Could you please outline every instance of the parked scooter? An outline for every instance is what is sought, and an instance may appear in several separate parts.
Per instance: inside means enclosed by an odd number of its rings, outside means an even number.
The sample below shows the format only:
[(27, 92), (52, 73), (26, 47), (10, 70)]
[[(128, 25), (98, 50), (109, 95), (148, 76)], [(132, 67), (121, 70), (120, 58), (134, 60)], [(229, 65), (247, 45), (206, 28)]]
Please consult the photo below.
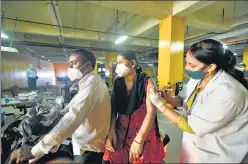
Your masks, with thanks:
[[(60, 112), (62, 110), (63, 102), (63, 97), (57, 97), (54, 102), (41, 105), (39, 104), (34, 108), (29, 111), (23, 120), (18, 120), (10, 124), (3, 133), (1, 139), (2, 146), (1, 163), (8, 163), (12, 152), (17, 149), (25, 145), (33, 146), (41, 140), (46, 133), (47, 133), (57, 124), (61, 117)], [(59, 161), (59, 163), (72, 161), (73, 157), (71, 140), (67, 139), (59, 148), (56, 153), (50, 153), (46, 155), (39, 159), (32, 159), (31, 161), (27, 161), (24, 163), (49, 163)]]

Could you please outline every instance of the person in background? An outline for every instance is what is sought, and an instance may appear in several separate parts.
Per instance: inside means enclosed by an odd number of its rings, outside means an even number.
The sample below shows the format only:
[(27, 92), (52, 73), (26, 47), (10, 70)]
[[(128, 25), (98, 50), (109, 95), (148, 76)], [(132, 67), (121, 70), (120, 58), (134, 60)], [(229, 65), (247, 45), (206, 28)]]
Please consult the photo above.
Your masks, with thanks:
[(152, 81), (141, 69), (137, 62), (135, 55), (132, 51), (127, 51), (117, 55), (117, 65), (116, 69), (117, 77), (114, 83), (112, 92), (111, 101), (112, 114), (111, 115), (111, 129), (108, 134), (106, 142), (106, 149), (103, 160), (107, 163), (162, 163), (165, 154), (163, 144), (160, 138), (158, 127), (158, 122), (157, 122), (155, 106), (151, 102), (148, 97), (148, 92), (149, 88), (155, 88), (155, 87)]
[(244, 74), (245, 79), (248, 80), (248, 71), (246, 69), (246, 64), (245, 63), (241, 63), (235, 68), (240, 71)]
[(243, 64), (245, 63), (241, 63), (237, 66), (236, 67), (236, 63), (237, 65), (236, 60), (237, 62), (236, 58), (233, 53), (229, 50), (225, 50), (225, 53), (227, 57), (227, 60), (230, 62), (228, 63), (234, 67), (234, 70), (231, 71), (236, 72), (233, 74), (236, 74), (236, 77), (240, 77), (244, 78), (243, 77), (245, 78), (245, 70)]
[[(192, 45), (186, 55), (186, 65), (185, 70), (190, 78), (190, 80), (178, 96), (171, 96), (164, 90), (164, 100), (156, 90), (150, 89), (149, 98), (162, 114), (184, 131), (181, 152), (181, 163), (235, 163), (248, 162), (248, 136), (248, 86), (244, 78), (239, 76), (234, 69), (232, 53), (228, 55), (229, 51), (225, 51), (221, 43), (212, 39), (206, 39)], [(176, 112), (166, 104), (170, 104), (178, 107), (183, 106), (184, 111), (183, 115)]]
[(248, 81), (248, 69), (245, 63), (244, 64), (244, 76), (247, 81)]
[(29, 66), (29, 69), (26, 70), (26, 75), (28, 86), (28, 90), (31, 91), (36, 90), (36, 82), (38, 78), (37, 73), (37, 71), (35, 70), (33, 65), (31, 63)]
[(72, 142), (74, 157), (73, 163), (101, 163), (102, 161), (103, 153), (105, 149), (105, 141), (110, 128), (111, 106), (110, 101), (110, 97), (108, 89), (104, 82), (99, 75), (96, 75), (93, 70), (96, 64), (96, 60), (94, 55), (90, 52), (82, 49), (80, 50), (75, 50), (70, 57), (69, 62), (69, 66), (67, 74), (70, 80), (78, 82), (79, 91), (61, 113), (63, 116), (57, 125), (34, 146), (25, 146), (13, 152), (10, 159), (10, 163), (15, 160), (19, 162), (36, 157), (39, 158), (50, 152), (56, 152), (61, 144), (68, 138), (72, 136)]

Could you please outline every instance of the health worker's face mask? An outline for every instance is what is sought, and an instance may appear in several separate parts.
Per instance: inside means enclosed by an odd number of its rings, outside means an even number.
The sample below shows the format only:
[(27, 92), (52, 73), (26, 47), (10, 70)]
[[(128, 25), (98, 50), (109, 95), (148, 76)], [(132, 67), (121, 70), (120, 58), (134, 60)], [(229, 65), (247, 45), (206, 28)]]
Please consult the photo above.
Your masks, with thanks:
[(80, 70), (84, 67), (86, 63), (79, 69), (75, 68), (68, 68), (67, 75), (71, 81), (78, 80), (83, 78), (85, 74), (88, 70), (87, 67), (85, 70), (83, 74)]
[(203, 79), (203, 78), (206, 74), (203, 70), (207, 68), (209, 66), (205, 66), (205, 67), (198, 71), (190, 71), (185, 69), (185, 72), (190, 78), (198, 80)]

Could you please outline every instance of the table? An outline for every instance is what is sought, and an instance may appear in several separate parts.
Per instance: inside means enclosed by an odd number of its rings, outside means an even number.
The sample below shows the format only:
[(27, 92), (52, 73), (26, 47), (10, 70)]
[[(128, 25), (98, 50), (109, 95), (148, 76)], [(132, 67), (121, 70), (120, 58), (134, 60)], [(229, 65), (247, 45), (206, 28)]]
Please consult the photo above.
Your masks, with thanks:
[(23, 106), (28, 105), (32, 104), (30, 105), (35, 105), (41, 102), (43, 98), (40, 94), (39, 96), (38, 96), (31, 100), (17, 100), (13, 98), (9, 98), (9, 102), (7, 103), (5, 102), (5, 98), (1, 98), (1, 107), (17, 106)]

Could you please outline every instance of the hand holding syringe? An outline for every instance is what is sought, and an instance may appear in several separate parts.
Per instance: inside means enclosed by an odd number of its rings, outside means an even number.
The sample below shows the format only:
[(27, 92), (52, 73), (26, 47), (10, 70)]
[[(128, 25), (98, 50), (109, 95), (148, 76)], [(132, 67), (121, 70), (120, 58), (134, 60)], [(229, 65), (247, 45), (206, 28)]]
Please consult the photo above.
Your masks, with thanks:
[(167, 103), (167, 107), (173, 108), (173, 105), (171, 105), (171, 98), (170, 93), (173, 89), (170, 88), (166, 86), (165, 86), (161, 89), (159, 89), (159, 88), (155, 90), (159, 93), (161, 93), (161, 97), (165, 98), (164, 99)]
[(171, 89), (171, 83), (169, 82), (168, 81), (167, 85), (166, 85), (161, 88), (159, 88), (158, 87), (157, 92), (162, 94), (160, 95), (167, 101), (169, 99), (170, 95), (170, 92), (174, 89)]

